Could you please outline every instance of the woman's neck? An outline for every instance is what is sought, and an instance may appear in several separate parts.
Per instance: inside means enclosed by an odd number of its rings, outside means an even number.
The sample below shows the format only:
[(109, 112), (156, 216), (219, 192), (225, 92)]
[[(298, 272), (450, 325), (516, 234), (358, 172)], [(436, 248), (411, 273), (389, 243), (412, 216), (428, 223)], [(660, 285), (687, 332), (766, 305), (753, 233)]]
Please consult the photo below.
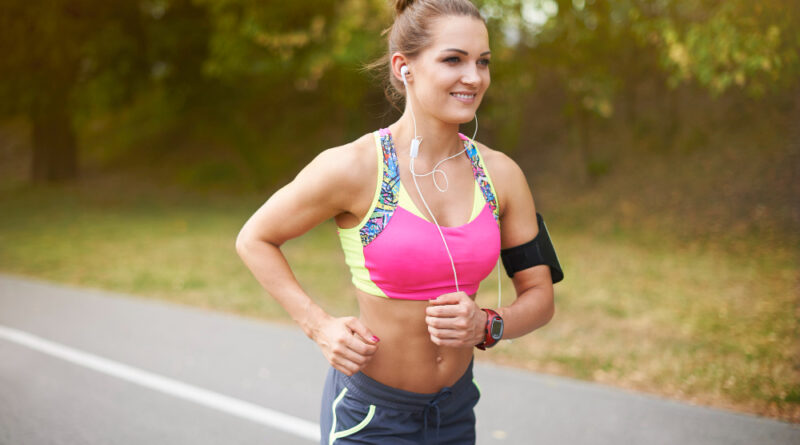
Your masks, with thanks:
[[(417, 159), (422, 165), (434, 164), (442, 159), (453, 155), (464, 148), (458, 133), (458, 124), (446, 124), (434, 119), (417, 116), (416, 123), (417, 134), (422, 137)], [(399, 120), (392, 124), (390, 130), (395, 141), (397, 150), (408, 156), (410, 144), (414, 136), (414, 124), (410, 112), (406, 111)]]

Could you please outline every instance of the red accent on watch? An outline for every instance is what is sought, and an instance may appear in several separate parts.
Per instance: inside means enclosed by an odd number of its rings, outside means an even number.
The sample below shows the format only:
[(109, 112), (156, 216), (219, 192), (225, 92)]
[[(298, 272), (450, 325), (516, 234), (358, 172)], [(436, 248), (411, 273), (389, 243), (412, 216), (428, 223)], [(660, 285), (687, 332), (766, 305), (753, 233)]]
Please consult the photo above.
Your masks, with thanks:
[(484, 350), (495, 345), (498, 341), (491, 335), (492, 331), (492, 324), (497, 321), (502, 323), (502, 318), (493, 310), (485, 308), (481, 309), (487, 313), (487, 319), (485, 327), (485, 332), (484, 341), (476, 345), (475, 346), (479, 349)]

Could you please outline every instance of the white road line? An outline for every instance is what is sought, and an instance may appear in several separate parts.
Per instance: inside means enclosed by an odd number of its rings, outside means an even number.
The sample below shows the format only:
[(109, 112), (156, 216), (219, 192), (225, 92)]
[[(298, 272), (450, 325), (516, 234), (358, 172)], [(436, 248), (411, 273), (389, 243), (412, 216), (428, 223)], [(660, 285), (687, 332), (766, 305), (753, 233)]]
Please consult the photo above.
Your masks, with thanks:
[(253, 421), (311, 440), (319, 442), (320, 438), (319, 425), (308, 421), (237, 399), (207, 390), (107, 359), (58, 344), (27, 333), (0, 325), (0, 337), (36, 350), (109, 375), (152, 389), (197, 403), (221, 411)]

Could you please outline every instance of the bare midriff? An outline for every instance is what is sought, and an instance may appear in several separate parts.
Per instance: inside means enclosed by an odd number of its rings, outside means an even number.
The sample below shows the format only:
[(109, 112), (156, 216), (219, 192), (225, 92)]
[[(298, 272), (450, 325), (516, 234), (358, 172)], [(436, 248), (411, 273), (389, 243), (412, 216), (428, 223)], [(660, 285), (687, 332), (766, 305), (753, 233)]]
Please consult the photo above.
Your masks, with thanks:
[(377, 350), (371, 360), (361, 371), (366, 375), (379, 382), (392, 387), (416, 393), (434, 393), (446, 386), (452, 386), (466, 371), (473, 356), (473, 346), (460, 348), (439, 346), (432, 342), (425, 319), (428, 301), (406, 300), (377, 297), (356, 289), (356, 293), (360, 308), (360, 320), (370, 331), (380, 339)]

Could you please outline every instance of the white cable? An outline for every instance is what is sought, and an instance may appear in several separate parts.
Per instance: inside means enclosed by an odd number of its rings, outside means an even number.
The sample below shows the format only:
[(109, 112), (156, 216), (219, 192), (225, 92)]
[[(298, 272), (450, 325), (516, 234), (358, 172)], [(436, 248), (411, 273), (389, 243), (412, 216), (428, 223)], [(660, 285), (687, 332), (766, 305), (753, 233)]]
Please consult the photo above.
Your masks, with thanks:
[(450, 261), (454, 276), (455, 287), (457, 292), (460, 291), (458, 281), (456, 269), (454, 265), (454, 261), (443, 233), (439, 224), (426, 202), (421, 192), (414, 173), (414, 157), (412, 157), (410, 161), (410, 170), (412, 174), (413, 181), (420, 197), (424, 205), (435, 224), (444, 244), (446, 251)]
[[(460, 291), (458, 282), (457, 273), (452, 255), (437, 219), (432, 212), (422, 194), (416, 178), (419, 176), (425, 176), (432, 173), (437, 170), (439, 164), (464, 152), (466, 148), (458, 153), (439, 162), (430, 173), (422, 175), (416, 174), (414, 170), (414, 161), (416, 157), (419, 143), (415, 144), (414, 141), (421, 141), (423, 139), (416, 134), (416, 121), (413, 109), (409, 104), (409, 108), (411, 112), (415, 130), (415, 136), (412, 142), (411, 154), (409, 167), (415, 187), (425, 207), (437, 228), (444, 245), (451, 264), (453, 272), (456, 291)], [(476, 118), (476, 128), (472, 139), (470, 139), (470, 145), (472, 144), (478, 128), (477, 123), (477, 115)], [(443, 173), (446, 180), (446, 174)], [(436, 184), (435, 179), (434, 175), (434, 183)], [(439, 188), (437, 184), (437, 189)]]
[[(473, 144), (473, 142), (478, 130), (478, 123), (477, 116), (475, 116), (475, 130), (473, 136), (470, 140), (470, 144), (460, 151), (453, 155), (441, 160), (434, 166), (432, 170), (427, 173), (419, 174), (413, 173), (417, 177), (421, 177), (431, 175), (435, 186), (440, 192), (445, 192), (449, 187), (449, 182), (446, 173), (442, 170), (438, 168), (442, 163), (458, 156), (466, 151), (468, 146)], [(437, 181), (435, 173), (439, 172), (444, 178), (445, 184), (444, 188), (440, 187)], [(416, 123), (414, 118), (415, 134), (415, 139), (417, 139), (416, 134)], [(419, 141), (422, 142), (422, 137), (419, 137)], [(414, 116), (412, 108), (412, 119)]]
[(500, 263), (500, 257), (498, 257), (497, 271), (498, 273), (497, 281), (498, 285), (498, 299), (497, 308), (499, 309), (501, 306), (501, 284)]
[[(467, 147), (474, 144), (474, 139), (477, 133), (478, 127), (477, 115), (475, 115), (475, 120), (476, 124), (474, 133), (468, 144), (464, 149), (453, 155), (438, 162), (431, 171), (425, 174), (416, 174), (414, 170), (414, 161), (418, 154), (418, 149), (422, 139), (417, 133), (416, 118), (411, 105), (410, 96), (407, 99), (412, 118), (414, 129), (414, 139), (412, 139), (410, 150), (410, 160), (409, 167), (415, 187), (428, 213), (436, 226), (444, 245), (452, 267), (456, 292), (460, 291), (456, 270), (451, 252), (438, 222), (425, 200), (417, 181), (417, 176), (426, 176), (438, 171), (445, 177), (446, 185), (449, 186), (446, 174), (437, 168), (442, 163), (457, 156), (466, 151)], [(438, 186), (435, 175), (433, 177), (434, 183), (438, 190), (443, 192), (447, 187), (443, 190)], [(403, 81), (408, 93), (408, 85), (404, 74)], [(499, 275), (498, 277), (498, 287), (499, 285)]]
[[(410, 151), (410, 160), (409, 167), (412, 174), (412, 179), (419, 195), (425, 207), (432, 219), (439, 233), (445, 247), (453, 271), (455, 287), (457, 292), (460, 291), (456, 270), (451, 252), (438, 222), (424, 198), (422, 194), (416, 179), (417, 175), (414, 170), (414, 161), (418, 154), (418, 149), (422, 139), (417, 133), (417, 128), (415, 116), (411, 103), (410, 98), (407, 98), (414, 126), (414, 138), (412, 141)], [(407, 84), (404, 75), (403, 80), (407, 90)]]

